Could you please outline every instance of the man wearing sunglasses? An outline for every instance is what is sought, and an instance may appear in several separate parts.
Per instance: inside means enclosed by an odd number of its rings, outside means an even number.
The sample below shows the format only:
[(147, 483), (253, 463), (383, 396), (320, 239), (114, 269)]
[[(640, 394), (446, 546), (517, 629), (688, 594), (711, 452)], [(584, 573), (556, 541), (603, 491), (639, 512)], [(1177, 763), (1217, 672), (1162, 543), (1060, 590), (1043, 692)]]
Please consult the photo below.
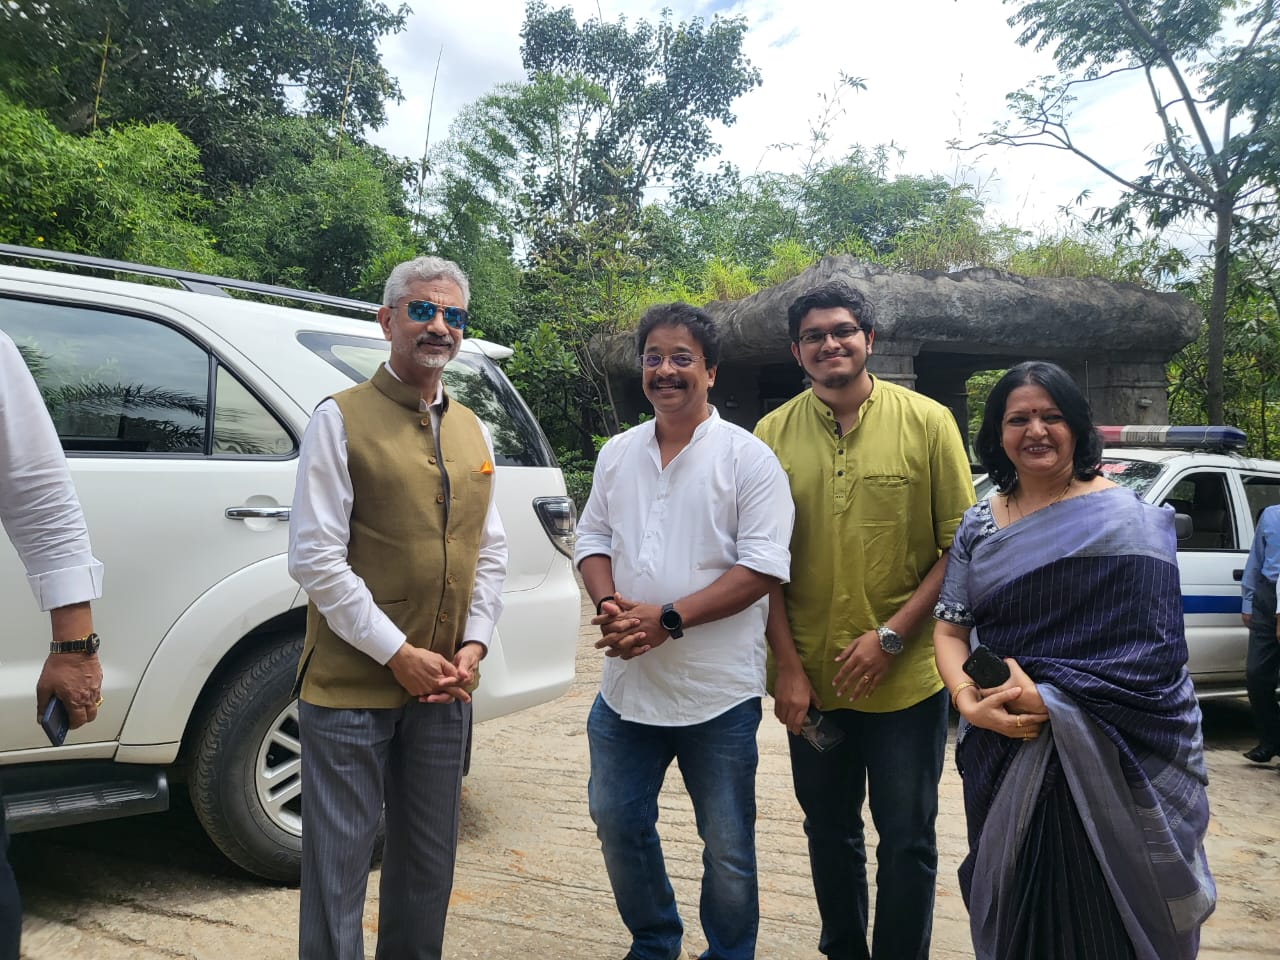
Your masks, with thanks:
[(710, 317), (685, 303), (653, 307), (641, 319), (637, 334), (643, 390), (654, 408), (654, 419), (610, 439), (598, 456), (592, 490), (579, 525), (575, 558), (597, 611), (605, 660), (601, 686), (587, 722), (591, 766), (588, 797), (619, 913), (632, 938), (627, 960), (672, 960), (683, 955), (683, 930), (656, 829), (658, 795), (669, 764), (677, 759), (704, 845), (701, 918), (708, 960), (749, 960), (754, 957), (759, 915), (754, 841), (756, 744), (764, 686), (766, 593), (788, 576), (792, 506), (785, 477), (775, 456), (748, 432), (722, 420), (708, 401), (719, 358), (719, 336)]
[(387, 281), (378, 320), (391, 347), (389, 359), (367, 382), (334, 395), (318, 405), (302, 442), (290, 530), (289, 570), (309, 594), (308, 625), (298, 672), (304, 815), (299, 956), (304, 960), (346, 960), (363, 956), (362, 919), (368, 871), (380, 817), (385, 807), (386, 841), (381, 875), (377, 956), (409, 960), (439, 960), (456, 853), (462, 769), (471, 718), (470, 696), (502, 606), (507, 544), (493, 497), (493, 449), (485, 425), (443, 390), (442, 369), (458, 351), (467, 320), (468, 280), (456, 264), (433, 256), (397, 265)]

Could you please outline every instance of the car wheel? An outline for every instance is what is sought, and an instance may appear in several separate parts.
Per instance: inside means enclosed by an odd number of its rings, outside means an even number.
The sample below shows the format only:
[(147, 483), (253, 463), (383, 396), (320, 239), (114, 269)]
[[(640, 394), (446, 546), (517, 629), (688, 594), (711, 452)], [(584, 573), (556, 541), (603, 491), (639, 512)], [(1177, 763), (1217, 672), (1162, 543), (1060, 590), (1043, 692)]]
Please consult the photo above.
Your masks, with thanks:
[(299, 739), (297, 701), (291, 696), (301, 644), (301, 637), (278, 637), (267, 643), (256, 657), (242, 664), (225, 677), (213, 693), (194, 735), (189, 790), (195, 811), (208, 836), (229, 859), (251, 873), (275, 881), (298, 882), (301, 868), (301, 751)]

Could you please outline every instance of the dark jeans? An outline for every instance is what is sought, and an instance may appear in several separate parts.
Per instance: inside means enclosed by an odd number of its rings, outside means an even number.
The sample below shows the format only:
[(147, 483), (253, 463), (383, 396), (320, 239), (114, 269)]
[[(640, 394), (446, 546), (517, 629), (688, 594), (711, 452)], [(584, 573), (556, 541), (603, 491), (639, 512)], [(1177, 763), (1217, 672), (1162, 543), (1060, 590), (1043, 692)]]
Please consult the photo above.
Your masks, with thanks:
[(1276, 635), (1276, 589), (1274, 584), (1265, 583), (1253, 597), (1246, 665), (1246, 682), (1249, 701), (1261, 744), (1274, 751), (1280, 751), (1280, 705), (1277, 701), (1277, 685), (1280, 680), (1280, 642)]
[[(840, 745), (820, 754), (800, 736), (789, 736), (795, 793), (804, 812), (814, 887), (822, 923), (818, 950), (833, 960), (924, 960), (929, 956), (937, 862), (935, 824), (947, 729), (947, 694), (944, 690), (909, 708), (889, 713), (867, 713), (844, 709), (829, 711), (824, 715), (844, 730), (846, 737)], [(876, 854), (876, 911), (871, 951), (867, 947), (868, 890), (862, 807), (866, 796), (879, 838)]]
[(694, 808), (697, 830), (704, 844), (700, 918), (708, 944), (703, 960), (750, 960), (754, 957), (759, 917), (755, 848), (755, 779), (758, 762), (757, 733), (761, 718), (760, 699), (746, 700), (709, 721), (690, 726), (657, 726), (624, 721), (598, 694), (587, 721), (591, 770), (588, 787), (590, 815), (595, 823), (619, 914), (632, 936), (631, 955), (636, 960), (671, 960), (681, 953), (683, 932), (656, 828), (658, 798), (668, 766), (676, 758)]
[(21, 901), (15, 877), (7, 858), (8, 840), (3, 811), (3, 796), (0, 792), (0, 850), (6, 855), (0, 861), (0, 960), (18, 960), (22, 921)]

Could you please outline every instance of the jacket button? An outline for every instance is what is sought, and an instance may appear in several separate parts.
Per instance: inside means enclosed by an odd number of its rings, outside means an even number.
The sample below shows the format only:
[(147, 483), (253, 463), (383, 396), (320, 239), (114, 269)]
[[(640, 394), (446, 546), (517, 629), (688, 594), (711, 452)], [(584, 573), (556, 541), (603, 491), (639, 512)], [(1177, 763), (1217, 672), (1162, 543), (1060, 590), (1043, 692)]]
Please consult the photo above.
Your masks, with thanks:
[(429, 418), (422, 418), (420, 422), (422, 426), (430, 426), (431, 422)]
[(440, 612), (439, 618), (441, 622), (448, 622), (448, 612)]
[(437, 459), (433, 456), (432, 456), (428, 458), (428, 462), (433, 465), (437, 463)]
[(456, 577), (453, 575), (447, 575), (447, 584), (454, 584), (456, 581)]
[(436, 503), (443, 503), (445, 498), (443, 494), (438, 494), (436, 498)]

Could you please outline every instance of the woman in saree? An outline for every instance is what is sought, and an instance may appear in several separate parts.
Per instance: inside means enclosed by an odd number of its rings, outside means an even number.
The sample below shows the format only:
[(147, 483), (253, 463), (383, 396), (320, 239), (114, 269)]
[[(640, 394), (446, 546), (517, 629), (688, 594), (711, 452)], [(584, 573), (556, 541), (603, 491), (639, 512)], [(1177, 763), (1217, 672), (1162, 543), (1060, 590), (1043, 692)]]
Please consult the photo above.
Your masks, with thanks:
[[(970, 849), (958, 872), (978, 960), (1112, 960), (1183, 960), (1197, 955), (1200, 926), (1213, 909), (1216, 894), (1201, 845), (1209, 816), (1199, 708), (1189, 679), (1172, 510), (1147, 504), (1098, 473), (1102, 447), (1085, 398), (1065, 370), (1051, 363), (1027, 362), (1012, 368), (992, 389), (975, 446), (999, 493), (968, 510), (955, 537), (936, 613), (935, 650), (938, 668), (961, 718), (955, 754), (962, 779)], [(983, 690), (962, 669), (976, 642), (993, 650), (1010, 668), (1009, 680)]]

